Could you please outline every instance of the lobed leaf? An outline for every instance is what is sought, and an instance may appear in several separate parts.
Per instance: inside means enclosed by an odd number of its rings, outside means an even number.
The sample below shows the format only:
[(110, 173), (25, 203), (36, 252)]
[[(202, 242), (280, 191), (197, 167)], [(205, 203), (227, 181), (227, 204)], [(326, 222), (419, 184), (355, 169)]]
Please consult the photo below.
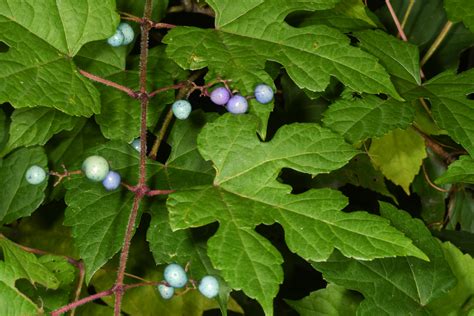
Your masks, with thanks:
[(89, 116), (100, 111), (99, 94), (90, 81), (79, 74), (71, 59), (85, 43), (106, 38), (113, 34), (119, 18), (115, 10), (115, 1), (109, 0), (99, 2), (88, 0), (80, 2), (69, 0), (59, 2), (52, 0), (43, 1), (41, 5), (37, 5), (34, 0), (8, 0), (0, 3), (0, 38), (9, 48), (7, 52), (0, 54), (0, 62), (2, 66), (0, 73), (0, 103), (9, 101), (15, 108), (41, 106), (55, 108), (70, 115), (83, 116)]
[(469, 0), (444, 0), (444, 6), (448, 16), (449, 20), (453, 22), (463, 22), (467, 28), (474, 32), (474, 3)]
[(409, 214), (399, 210), (389, 204), (380, 202), (381, 215), (390, 220), (393, 226), (402, 231), (429, 257), (429, 261), (424, 261), (414, 257), (398, 258), (384, 258), (371, 261), (363, 261), (346, 258), (336, 253), (326, 262), (313, 263), (316, 269), (322, 272), (325, 279), (336, 284), (362, 293), (364, 298), (356, 313), (362, 315), (389, 314), (431, 315), (431, 310), (427, 305), (436, 299), (443, 296), (454, 286), (456, 282), (438, 241), (432, 237), (429, 231), (420, 220), (411, 218)]
[(260, 143), (254, 132), (258, 122), (252, 115), (236, 116), (226, 114), (204, 128), (198, 139), (199, 150), (205, 159), (213, 161), (216, 173), (213, 185), (196, 187), (171, 194), (166, 202), (170, 213), (170, 221), (172, 229), (181, 229), (205, 225), (218, 220), (219, 230), (208, 242), (208, 253), (214, 266), (221, 271), (224, 278), (233, 288), (242, 289), (249, 296), (257, 299), (267, 314), (272, 314), (272, 300), (278, 290), (278, 285), (282, 280), (281, 255), (267, 240), (255, 232), (254, 227), (260, 223), (271, 224), (277, 222), (283, 226), (289, 249), (306, 259), (321, 261), (327, 259), (335, 248), (340, 249), (346, 256), (368, 259), (387, 256), (410, 255), (426, 258), (406, 237), (388, 225), (384, 219), (361, 212), (347, 214), (339, 211), (347, 205), (346, 198), (336, 191), (325, 189), (308, 191), (298, 195), (290, 194), (289, 187), (275, 180), (283, 166), (314, 175), (341, 168), (357, 152), (338, 135), (315, 124), (293, 124), (282, 127), (269, 143)]

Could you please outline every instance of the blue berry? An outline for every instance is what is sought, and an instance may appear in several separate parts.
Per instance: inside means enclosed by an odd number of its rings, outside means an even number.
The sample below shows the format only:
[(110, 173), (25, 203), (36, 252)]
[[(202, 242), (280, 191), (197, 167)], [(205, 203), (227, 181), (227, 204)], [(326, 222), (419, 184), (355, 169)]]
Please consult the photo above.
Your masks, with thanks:
[(266, 104), (272, 101), (274, 96), (274, 93), (271, 87), (265, 84), (261, 84), (257, 85), (254, 91), (254, 94), (257, 101), (262, 104)]
[(188, 280), (185, 270), (179, 265), (174, 263), (167, 266), (164, 271), (164, 278), (167, 283), (171, 286), (175, 288), (181, 288), (185, 286)]
[(124, 34), (118, 29), (117, 29), (115, 34), (108, 38), (107, 41), (108, 44), (114, 47), (117, 47), (123, 45), (124, 39)]
[(122, 32), (124, 38), (123, 41), (122, 45), (127, 45), (129, 44), (133, 41), (134, 37), (134, 31), (132, 27), (127, 23), (120, 23), (118, 27), (118, 30)]
[(44, 169), (39, 166), (35, 165), (32, 165), (26, 172), (25, 177), (27, 182), (31, 184), (36, 185), (41, 183), (45, 180), (46, 176), (46, 173)]
[(91, 180), (97, 182), (103, 181), (106, 177), (109, 172), (109, 167), (108, 163), (104, 158), (100, 156), (95, 155), (89, 157), (85, 159), (82, 165), (82, 169), (86, 177)]
[(227, 106), (227, 110), (232, 113), (237, 114), (241, 114), (246, 112), (248, 108), (248, 103), (245, 97), (244, 97), (240, 95), (235, 95), (228, 101)]
[(174, 102), (172, 106), (172, 110), (175, 117), (181, 120), (187, 119), (189, 116), (191, 112), (192, 108), (191, 104), (186, 100), (179, 100), (175, 102)]
[(111, 191), (117, 189), (120, 185), (121, 181), (121, 177), (120, 174), (114, 171), (109, 171), (107, 175), (103, 181), (102, 182), (102, 183), (106, 190)]
[(200, 282), (198, 288), (202, 295), (203, 295), (208, 298), (213, 298), (217, 296), (219, 292), (219, 284), (216, 278), (212, 276), (205, 276)]
[(211, 101), (216, 104), (219, 105), (225, 105), (229, 100), (231, 95), (227, 88), (223, 87), (218, 87), (211, 92), (210, 97)]
[(167, 300), (173, 297), (174, 293), (174, 288), (172, 287), (167, 286), (163, 284), (159, 284), (157, 287), (158, 290), (162, 298)]
[(136, 139), (132, 141), (131, 145), (136, 151), (140, 153), (141, 149), (140, 138), (136, 138)]

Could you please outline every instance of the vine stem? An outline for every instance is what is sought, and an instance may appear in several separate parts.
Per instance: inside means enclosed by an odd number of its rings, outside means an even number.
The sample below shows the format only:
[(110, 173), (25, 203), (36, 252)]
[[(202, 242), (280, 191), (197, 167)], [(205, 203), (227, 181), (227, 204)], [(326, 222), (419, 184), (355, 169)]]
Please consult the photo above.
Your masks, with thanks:
[(404, 41), (408, 41), (408, 40), (405, 33), (404, 32), (399, 20), (391, 4), (390, 0), (385, 0), (387, 6), (393, 20), (397, 28), (398, 32), (403, 40)]
[(406, 25), (406, 24), (414, 6), (415, 2), (415, 0), (409, 0), (409, 4), (407, 9), (405, 13), (401, 24), (401, 28), (404, 29)]
[(124, 290), (124, 279), (131, 241), (137, 218), (140, 202), (145, 195), (148, 189), (146, 185), (146, 147), (147, 125), (147, 109), (149, 101), (149, 96), (146, 90), (147, 76), (147, 68), (149, 32), (151, 26), (149, 22), (152, 11), (152, 0), (146, 0), (145, 5), (143, 19), (141, 26), (140, 59), (140, 90), (139, 94), (141, 113), (140, 140), (140, 154), (139, 181), (138, 185), (140, 189), (135, 192), (133, 206), (129, 218), (122, 248), (116, 282), (112, 290), (115, 294), (114, 315), (120, 316), (121, 307)]
[(422, 67), (427, 61), (428, 61), (439, 47), (444, 40), (451, 29), (453, 25), (453, 23), (452, 22), (448, 20), (439, 34), (424, 56), (423, 57), (420, 63)]
[(93, 81), (101, 83), (105, 85), (116, 89), (124, 92), (134, 99), (138, 99), (138, 94), (131, 89), (127, 87), (114, 82), (95, 75), (81, 69), (79, 69), (79, 72), (84, 76), (88, 78)]

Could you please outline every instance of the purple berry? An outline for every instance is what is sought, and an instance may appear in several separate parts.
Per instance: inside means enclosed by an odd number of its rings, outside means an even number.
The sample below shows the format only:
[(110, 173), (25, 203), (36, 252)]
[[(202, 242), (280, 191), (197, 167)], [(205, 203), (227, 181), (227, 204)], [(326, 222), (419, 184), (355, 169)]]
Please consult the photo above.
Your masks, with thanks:
[(244, 97), (240, 95), (235, 95), (228, 101), (227, 106), (227, 110), (232, 113), (235, 114), (241, 114), (246, 112), (248, 108), (248, 103), (245, 97)]
[(261, 84), (257, 85), (254, 91), (254, 94), (257, 101), (262, 104), (266, 104), (272, 101), (273, 99), (274, 93), (271, 87), (265, 84)]
[(114, 171), (109, 171), (107, 175), (103, 181), (102, 182), (102, 183), (106, 190), (111, 191), (117, 189), (120, 185), (121, 181), (121, 177), (120, 174)]
[(227, 88), (223, 87), (218, 87), (211, 92), (210, 97), (211, 101), (216, 104), (219, 105), (224, 105), (229, 101), (230, 97), (230, 93)]

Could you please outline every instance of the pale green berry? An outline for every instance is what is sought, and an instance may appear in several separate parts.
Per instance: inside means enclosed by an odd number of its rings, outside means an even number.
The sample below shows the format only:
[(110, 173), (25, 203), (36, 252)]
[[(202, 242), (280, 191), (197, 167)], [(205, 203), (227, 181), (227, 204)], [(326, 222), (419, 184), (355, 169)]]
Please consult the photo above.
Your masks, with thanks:
[(46, 176), (46, 173), (44, 169), (37, 165), (32, 165), (26, 172), (25, 177), (27, 182), (31, 184), (36, 185), (41, 183), (45, 180)]
[(106, 177), (109, 171), (109, 165), (107, 161), (101, 156), (93, 155), (85, 159), (82, 165), (82, 169), (86, 177), (91, 180), (97, 182), (103, 181)]

